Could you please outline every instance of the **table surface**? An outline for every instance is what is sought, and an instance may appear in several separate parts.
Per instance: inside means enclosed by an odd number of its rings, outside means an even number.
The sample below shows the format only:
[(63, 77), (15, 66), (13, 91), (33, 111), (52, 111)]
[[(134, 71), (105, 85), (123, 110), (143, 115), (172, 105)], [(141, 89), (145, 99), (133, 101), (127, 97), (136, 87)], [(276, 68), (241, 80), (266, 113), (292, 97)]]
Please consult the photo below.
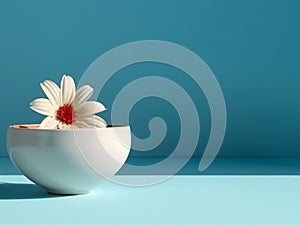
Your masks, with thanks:
[(0, 158), (0, 225), (300, 225), (300, 163), (299, 158), (271, 158), (267, 159), (257, 158), (227, 158), (217, 159), (205, 173), (201, 175), (197, 169), (198, 158), (188, 166), (180, 173), (189, 175), (177, 175), (166, 181), (155, 185), (144, 187), (133, 187), (125, 186), (106, 181), (100, 185), (98, 189), (86, 195), (68, 196), (56, 196), (47, 194), (46, 191), (29, 181), (17, 171), (8, 158)]
[(155, 185), (144, 187), (134, 187), (124, 186), (107, 181), (100, 185), (98, 189), (86, 195), (64, 196), (55, 196), (47, 194), (43, 189), (33, 184), (22, 175), (1, 175), (0, 180), (0, 225), (7, 225), (300, 225), (300, 176), (221, 176), (175, 176), (168, 180)]

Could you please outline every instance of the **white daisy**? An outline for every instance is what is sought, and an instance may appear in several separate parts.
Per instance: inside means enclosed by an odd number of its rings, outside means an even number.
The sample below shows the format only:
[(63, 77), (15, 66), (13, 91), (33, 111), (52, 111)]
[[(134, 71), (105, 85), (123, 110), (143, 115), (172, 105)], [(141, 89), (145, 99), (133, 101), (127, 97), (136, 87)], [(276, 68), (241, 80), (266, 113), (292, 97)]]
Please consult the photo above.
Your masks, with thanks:
[(104, 111), (106, 109), (103, 104), (95, 101), (87, 101), (91, 96), (93, 92), (93, 88), (88, 85), (84, 85), (76, 90), (74, 81), (72, 77), (64, 75), (62, 78), (60, 88), (53, 82), (49, 80), (46, 80), (40, 84), (48, 99), (42, 98), (37, 99), (30, 103), (30, 108), (39, 113), (47, 116), (40, 124), (39, 128), (46, 129), (68, 129), (79, 128), (102, 127), (106, 127), (107, 123), (100, 117), (94, 114)]

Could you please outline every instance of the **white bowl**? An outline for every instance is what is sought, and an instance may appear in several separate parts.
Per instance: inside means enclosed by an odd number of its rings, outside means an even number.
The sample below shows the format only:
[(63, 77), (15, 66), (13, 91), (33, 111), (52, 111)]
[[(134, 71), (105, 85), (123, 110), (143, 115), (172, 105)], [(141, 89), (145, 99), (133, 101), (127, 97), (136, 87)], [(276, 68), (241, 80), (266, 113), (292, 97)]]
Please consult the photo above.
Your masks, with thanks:
[(113, 176), (122, 166), (125, 162), (129, 154), (131, 141), (130, 126), (112, 126), (104, 128), (81, 129), (69, 130), (55, 130), (39, 129), (37, 125), (30, 125), (16, 125), (8, 127), (7, 136), (7, 147), (10, 158), (15, 165), (27, 178), (46, 189), (49, 193), (60, 194), (81, 194), (88, 193), (102, 182), (104, 178)]

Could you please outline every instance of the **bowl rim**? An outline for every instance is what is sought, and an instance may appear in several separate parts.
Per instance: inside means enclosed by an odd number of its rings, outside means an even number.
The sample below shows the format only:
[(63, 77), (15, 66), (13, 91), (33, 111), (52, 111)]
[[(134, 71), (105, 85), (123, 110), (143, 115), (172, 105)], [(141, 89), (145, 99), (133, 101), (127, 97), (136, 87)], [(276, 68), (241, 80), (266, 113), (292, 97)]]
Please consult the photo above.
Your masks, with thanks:
[(101, 128), (97, 127), (91, 128), (86, 128), (68, 129), (43, 129), (39, 128), (39, 125), (41, 124), (16, 124), (12, 125), (7, 126), (11, 129), (17, 130), (36, 131), (54, 131), (58, 132), (63, 131), (80, 131), (103, 130), (120, 128), (124, 128), (129, 127), (129, 125), (115, 124), (109, 124), (105, 127)]

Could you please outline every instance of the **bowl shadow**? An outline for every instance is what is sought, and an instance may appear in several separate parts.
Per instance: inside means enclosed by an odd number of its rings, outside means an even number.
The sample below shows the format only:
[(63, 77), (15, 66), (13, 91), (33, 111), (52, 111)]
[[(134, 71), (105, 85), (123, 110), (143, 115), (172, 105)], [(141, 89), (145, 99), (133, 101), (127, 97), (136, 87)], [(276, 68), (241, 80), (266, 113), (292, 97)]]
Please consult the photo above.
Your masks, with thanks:
[(34, 184), (16, 183), (1, 183), (0, 181), (0, 200), (13, 200), (18, 199), (16, 200), (25, 199), (37, 199), (52, 198), (56, 198), (61, 197), (63, 196), (57, 195), (55, 195), (47, 193), (47, 191), (40, 187)]

